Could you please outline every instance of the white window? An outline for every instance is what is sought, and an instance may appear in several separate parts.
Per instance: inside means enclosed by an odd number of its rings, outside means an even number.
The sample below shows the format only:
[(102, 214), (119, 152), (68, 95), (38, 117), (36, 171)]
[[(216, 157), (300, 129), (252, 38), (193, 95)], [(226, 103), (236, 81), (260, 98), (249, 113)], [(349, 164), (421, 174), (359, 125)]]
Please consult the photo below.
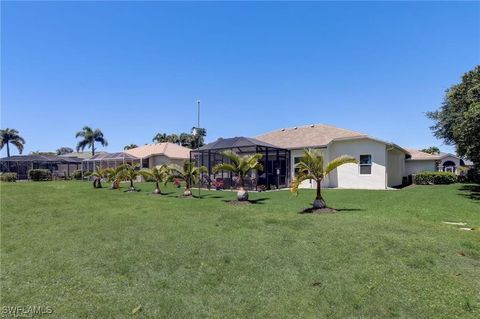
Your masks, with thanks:
[(359, 166), (360, 167), (359, 174), (362, 175), (369, 175), (371, 174), (372, 166), (372, 160), (371, 155), (360, 155)]

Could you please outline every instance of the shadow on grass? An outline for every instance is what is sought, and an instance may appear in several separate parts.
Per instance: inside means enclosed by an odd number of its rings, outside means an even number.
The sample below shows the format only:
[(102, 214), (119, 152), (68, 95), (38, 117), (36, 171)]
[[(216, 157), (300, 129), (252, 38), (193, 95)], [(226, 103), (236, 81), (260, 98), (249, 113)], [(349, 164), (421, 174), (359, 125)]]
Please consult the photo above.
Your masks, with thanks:
[(258, 199), (253, 199), (246, 201), (241, 201), (243, 202), (237, 201), (235, 198), (234, 200), (230, 199), (224, 199), (223, 202), (228, 203), (226, 204), (239, 205), (260, 204), (264, 204), (265, 201), (269, 200), (269, 198), (256, 198)]
[(473, 200), (477, 200), (480, 201), (480, 185), (476, 184), (464, 184), (459, 190), (463, 192), (458, 194), (458, 195), (469, 198)]
[(328, 214), (342, 212), (348, 212), (365, 211), (365, 209), (351, 208), (338, 208), (340, 209), (333, 208), (327, 207), (329, 208), (319, 209), (313, 209), (313, 207), (308, 207), (301, 210), (303, 211), (298, 212), (298, 214)]

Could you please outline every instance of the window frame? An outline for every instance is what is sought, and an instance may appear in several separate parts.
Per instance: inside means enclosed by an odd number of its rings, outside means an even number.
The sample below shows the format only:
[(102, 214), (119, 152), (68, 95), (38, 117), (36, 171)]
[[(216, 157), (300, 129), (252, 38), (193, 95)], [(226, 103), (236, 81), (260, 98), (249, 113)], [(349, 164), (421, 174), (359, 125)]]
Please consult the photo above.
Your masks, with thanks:
[[(372, 174), (372, 170), (373, 164), (372, 166), (373, 161), (372, 158), (373, 160), (372, 154), (360, 154), (359, 157), (359, 163), (358, 168), (359, 166), (359, 171), (358, 171), (360, 176), (371, 176)], [(369, 163), (367, 164), (362, 164), (361, 161), (362, 156), (369, 156)], [(362, 167), (370, 167), (370, 173), (362, 173), (362, 170), (361, 172)]]

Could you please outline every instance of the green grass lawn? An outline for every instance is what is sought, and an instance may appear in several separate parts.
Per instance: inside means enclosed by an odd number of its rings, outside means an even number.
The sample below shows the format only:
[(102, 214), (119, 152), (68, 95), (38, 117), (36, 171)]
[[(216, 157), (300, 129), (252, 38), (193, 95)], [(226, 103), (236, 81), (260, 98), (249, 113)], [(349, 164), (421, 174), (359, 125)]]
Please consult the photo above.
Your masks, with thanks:
[[(1, 184), (1, 306), (51, 306), (55, 312), (48, 318), (158, 318), (162, 317), (273, 318), (295, 317), (314, 318), (478, 318), (480, 314), (480, 231), (460, 231), (457, 226), (445, 225), (441, 221), (462, 221), (473, 227), (480, 227), (480, 202), (466, 185), (421, 186), (394, 191), (324, 190), (327, 204), (340, 210), (334, 214), (298, 214), (314, 197), (313, 191), (303, 191), (297, 199), (285, 191), (250, 194), (257, 203), (247, 206), (231, 206), (224, 201), (235, 198), (232, 192), (203, 192), (203, 199), (179, 199), (180, 190), (169, 188), (165, 196), (148, 195), (154, 184), (138, 184), (142, 191), (137, 193), (92, 188), (89, 182), (51, 182)], [(132, 315), (132, 310), (139, 306), (141, 310)]]

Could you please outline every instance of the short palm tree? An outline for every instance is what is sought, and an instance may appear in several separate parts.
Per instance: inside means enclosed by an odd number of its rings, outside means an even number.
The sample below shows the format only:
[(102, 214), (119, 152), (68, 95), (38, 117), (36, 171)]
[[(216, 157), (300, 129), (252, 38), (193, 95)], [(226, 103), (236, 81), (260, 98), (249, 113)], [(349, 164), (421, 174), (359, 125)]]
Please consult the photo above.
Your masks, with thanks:
[(7, 149), (7, 157), (10, 157), (10, 149), (9, 144), (11, 144), (15, 146), (18, 150), (20, 154), (22, 154), (25, 142), (25, 140), (20, 136), (18, 131), (14, 129), (7, 128), (5, 129), (1, 129), (0, 132), (0, 149), (4, 149), (3, 148), (5, 145)]
[(84, 126), (82, 130), (76, 133), (76, 138), (80, 137), (83, 139), (77, 143), (76, 151), (83, 150), (88, 146), (92, 152), (92, 156), (96, 155), (95, 154), (95, 142), (99, 143), (103, 146), (107, 146), (108, 143), (104, 136), (103, 132), (99, 129), (94, 130), (88, 126)]
[(170, 171), (170, 169), (167, 165), (163, 164), (162, 165), (156, 166), (151, 169), (142, 169), (140, 172), (145, 178), (150, 177), (154, 178), (156, 182), (156, 186), (154, 191), (153, 194), (161, 194), (160, 183), (164, 183), (165, 186), (171, 179)]
[(121, 165), (122, 168), (121, 175), (124, 180), (126, 180), (130, 181), (129, 191), (132, 192), (136, 191), (133, 182), (140, 174), (140, 166), (137, 162), (133, 164), (128, 163)]
[(102, 188), (101, 179), (107, 177), (107, 169), (104, 169), (98, 166), (97, 166), (96, 170), (92, 172), (88, 172), (83, 175), (87, 176), (91, 176), (94, 177), (93, 187), (96, 188)]
[(123, 180), (124, 176), (124, 167), (121, 165), (114, 168), (109, 168), (105, 169), (105, 176), (108, 182), (112, 183), (111, 185), (111, 189), (119, 189), (120, 187), (120, 182)]
[(262, 158), (262, 154), (257, 154), (241, 156), (230, 150), (225, 151), (221, 154), (226, 157), (230, 160), (230, 163), (224, 163), (216, 165), (213, 169), (213, 172), (216, 173), (219, 171), (228, 171), (233, 173), (239, 178), (240, 188), (237, 193), (237, 197), (238, 201), (247, 201), (249, 196), (248, 192), (245, 188), (245, 178), (252, 170), (263, 171), (263, 165), (259, 162)]
[(135, 144), (128, 144), (130, 145), (126, 145), (124, 148), (124, 150), (129, 150), (135, 148), (136, 148), (139, 146)]
[(192, 194), (191, 190), (191, 186), (199, 181), (201, 174), (207, 171), (206, 167), (203, 166), (197, 167), (193, 161), (185, 161), (182, 167), (175, 165), (171, 165), (171, 177), (182, 181), (186, 183), (185, 189), (183, 193), (184, 196), (191, 196)]
[(321, 183), (325, 176), (326, 176), (335, 169), (340, 166), (347, 163), (357, 163), (357, 160), (353, 157), (344, 155), (334, 159), (324, 166), (324, 160), (319, 150), (311, 149), (305, 151), (300, 161), (296, 166), (298, 174), (292, 182), (291, 191), (296, 194), (298, 194), (300, 184), (304, 181), (310, 179), (316, 181), (316, 196), (313, 205), (314, 209), (326, 208), (326, 204), (321, 194)]

